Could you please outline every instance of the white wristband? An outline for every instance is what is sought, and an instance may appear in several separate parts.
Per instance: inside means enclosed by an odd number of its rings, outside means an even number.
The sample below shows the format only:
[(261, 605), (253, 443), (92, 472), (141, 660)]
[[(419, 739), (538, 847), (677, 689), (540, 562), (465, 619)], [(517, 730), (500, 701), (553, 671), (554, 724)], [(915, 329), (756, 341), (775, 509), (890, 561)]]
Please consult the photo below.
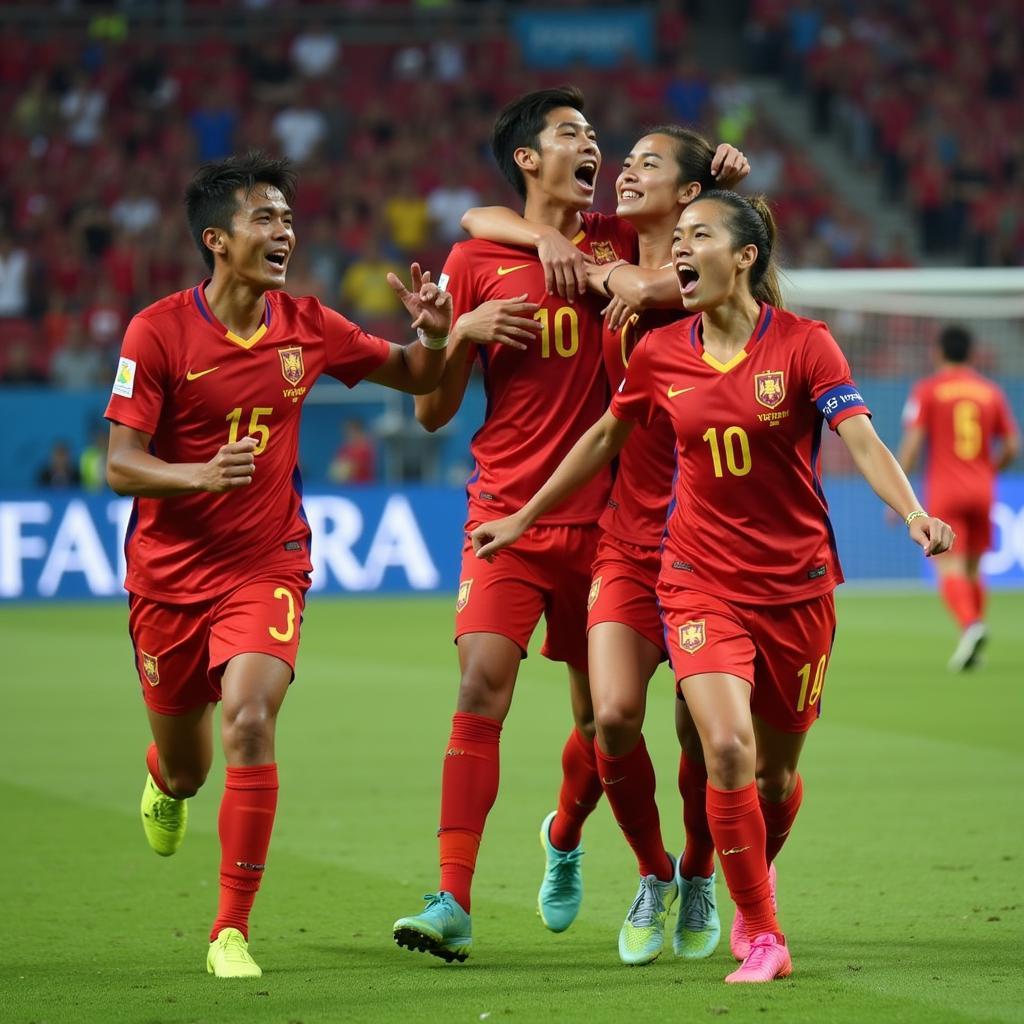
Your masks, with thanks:
[(440, 338), (433, 338), (427, 335), (425, 331), (421, 328), (417, 328), (417, 337), (421, 345), (426, 348), (432, 350), (442, 350), (447, 348), (450, 336), (446, 335)]

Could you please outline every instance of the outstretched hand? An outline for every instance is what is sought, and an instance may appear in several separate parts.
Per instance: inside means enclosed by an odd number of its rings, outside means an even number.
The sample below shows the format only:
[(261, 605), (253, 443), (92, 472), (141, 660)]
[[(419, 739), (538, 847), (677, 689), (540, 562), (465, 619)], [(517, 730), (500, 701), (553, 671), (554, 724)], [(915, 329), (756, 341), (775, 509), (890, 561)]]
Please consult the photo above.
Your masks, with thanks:
[(440, 338), (450, 333), (452, 312), (452, 299), (449, 293), (442, 290), (432, 281), (430, 271), (421, 271), (419, 263), (413, 262), (410, 266), (411, 289), (407, 288), (398, 276), (390, 272), (386, 275), (388, 283), (398, 296), (406, 309), (413, 318), (412, 328), (421, 328), (429, 337)]

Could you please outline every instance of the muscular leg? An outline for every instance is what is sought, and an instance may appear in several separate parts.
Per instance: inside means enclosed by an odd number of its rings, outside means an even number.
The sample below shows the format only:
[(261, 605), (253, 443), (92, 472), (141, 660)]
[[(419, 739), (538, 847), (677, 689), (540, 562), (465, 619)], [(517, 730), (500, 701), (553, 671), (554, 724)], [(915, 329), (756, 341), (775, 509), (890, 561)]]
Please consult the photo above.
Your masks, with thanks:
[(766, 828), (766, 859), (770, 865), (785, 842), (794, 823), (802, 802), (803, 786), (797, 767), (807, 734), (782, 732), (755, 716), (754, 721), (757, 750), (756, 778), (761, 809)]
[(708, 778), (700, 736), (685, 700), (679, 698), (676, 702), (676, 730), (681, 748), (678, 777), (678, 786), (682, 802), (682, 812), (685, 835), (685, 844), (679, 868), (682, 879), (708, 878), (714, 873), (714, 844), (708, 824), (706, 807)]
[(212, 725), (214, 704), (204, 704), (182, 715), (164, 715), (147, 708), (147, 713), (158, 756), (158, 775), (153, 776), (159, 787), (178, 800), (194, 796), (206, 780), (212, 761)]
[(219, 813), (219, 833), (221, 845), (220, 896), (217, 916), (211, 930), (211, 943), (224, 928), (236, 928), (248, 939), (248, 919), (266, 864), (277, 802), (278, 780), (275, 753), (276, 719), (293, 674), (290, 665), (276, 657), (256, 652), (234, 656), (226, 665), (222, 679), (222, 710), (221, 733), (227, 763), (225, 789)]

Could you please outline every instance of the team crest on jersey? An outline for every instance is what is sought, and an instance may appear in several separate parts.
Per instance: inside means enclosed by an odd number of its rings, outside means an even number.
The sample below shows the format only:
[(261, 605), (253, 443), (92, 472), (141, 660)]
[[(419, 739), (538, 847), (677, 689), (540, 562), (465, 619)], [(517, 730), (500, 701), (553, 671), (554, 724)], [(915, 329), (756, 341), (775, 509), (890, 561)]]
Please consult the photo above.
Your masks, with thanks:
[(604, 264), (614, 262), (618, 259), (611, 242), (605, 241), (596, 241), (592, 243), (591, 252), (592, 257), (597, 264)]
[(769, 409), (775, 409), (785, 398), (784, 371), (773, 371), (755, 374), (755, 397), (758, 402)]
[(693, 654), (704, 646), (706, 641), (705, 620), (691, 620), (678, 627), (678, 646), (688, 654)]
[(294, 386), (300, 382), (304, 375), (304, 369), (302, 349), (296, 345), (296, 347), (277, 349), (281, 362), (282, 374), (287, 382)]
[(598, 576), (593, 581), (588, 595), (587, 606), (588, 612), (592, 609), (598, 598), (602, 581), (602, 577)]
[(149, 654), (140, 650), (143, 672), (150, 685), (154, 687), (159, 684), (158, 657)]
[(460, 582), (456, 604), (456, 611), (461, 612), (467, 605), (470, 595), (473, 579), (469, 579)]

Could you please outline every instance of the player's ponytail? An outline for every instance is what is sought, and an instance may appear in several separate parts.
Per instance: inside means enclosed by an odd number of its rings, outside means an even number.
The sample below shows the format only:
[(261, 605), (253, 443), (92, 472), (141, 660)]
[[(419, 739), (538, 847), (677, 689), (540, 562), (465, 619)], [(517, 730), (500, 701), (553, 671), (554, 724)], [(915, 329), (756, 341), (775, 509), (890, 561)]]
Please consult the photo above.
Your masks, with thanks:
[(747, 198), (729, 190), (712, 190), (700, 194), (693, 202), (713, 200), (726, 206), (729, 212), (727, 224), (735, 249), (754, 244), (757, 250), (757, 257), (750, 270), (750, 290), (755, 299), (778, 308), (784, 308), (776, 263), (773, 255), (777, 235), (775, 221), (768, 203), (763, 194)]

